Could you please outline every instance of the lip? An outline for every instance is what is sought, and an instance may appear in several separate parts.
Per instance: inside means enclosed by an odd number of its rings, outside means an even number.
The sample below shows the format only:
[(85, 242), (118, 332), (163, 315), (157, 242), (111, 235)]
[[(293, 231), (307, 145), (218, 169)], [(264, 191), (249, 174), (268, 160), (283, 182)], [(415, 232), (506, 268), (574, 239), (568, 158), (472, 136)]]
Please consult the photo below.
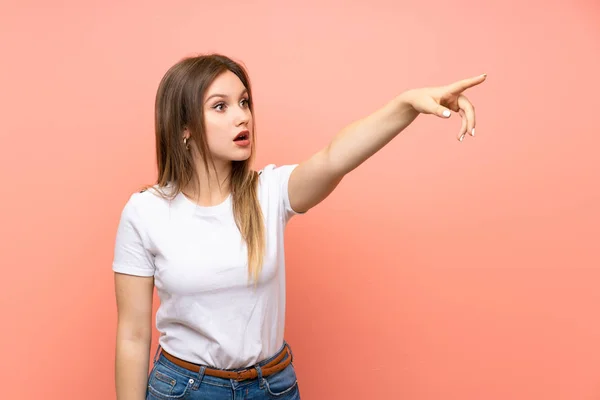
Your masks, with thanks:
[(247, 136), (248, 139), (249, 137), (249, 132), (248, 130), (244, 130), (240, 132), (234, 137), (234, 140), (239, 137), (243, 135)]
[[(244, 147), (248, 146), (250, 143), (250, 135), (248, 130), (243, 130), (236, 135), (233, 140), (235, 144), (239, 146)], [(235, 140), (240, 137), (245, 136), (246, 138), (242, 140)]]
[(246, 139), (244, 140), (235, 141), (234, 144), (240, 147), (248, 147), (250, 144), (250, 140)]

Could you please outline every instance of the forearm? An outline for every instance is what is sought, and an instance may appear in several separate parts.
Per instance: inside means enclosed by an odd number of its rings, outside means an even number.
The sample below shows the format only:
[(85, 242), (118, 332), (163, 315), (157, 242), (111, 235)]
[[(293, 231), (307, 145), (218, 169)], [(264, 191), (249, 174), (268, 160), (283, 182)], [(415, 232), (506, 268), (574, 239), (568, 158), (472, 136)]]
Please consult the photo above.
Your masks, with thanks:
[(117, 400), (142, 400), (146, 398), (146, 393), (149, 364), (150, 340), (139, 340), (121, 339), (117, 336), (116, 349), (115, 376), (116, 394)]
[(330, 143), (326, 150), (328, 163), (336, 175), (343, 176), (357, 167), (382, 148), (416, 119), (419, 114), (410, 104), (408, 100), (408, 92), (397, 97), (373, 113), (345, 127)]

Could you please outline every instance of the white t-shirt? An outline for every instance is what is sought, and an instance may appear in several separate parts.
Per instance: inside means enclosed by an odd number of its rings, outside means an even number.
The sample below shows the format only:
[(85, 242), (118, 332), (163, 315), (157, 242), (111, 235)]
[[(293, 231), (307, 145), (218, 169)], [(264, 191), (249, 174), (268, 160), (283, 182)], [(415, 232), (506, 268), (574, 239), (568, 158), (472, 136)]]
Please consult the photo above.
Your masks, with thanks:
[(284, 229), (290, 218), (297, 213), (291, 208), (288, 196), (288, 178), (296, 165), (277, 166), (270, 164), (260, 172), (258, 192), (265, 223), (266, 249), (262, 270), (257, 287), (248, 278), (247, 250), (233, 217), (231, 196), (217, 206), (201, 207), (180, 193), (171, 203), (150, 190), (132, 194), (123, 210), (116, 237), (113, 271), (137, 276), (153, 276), (160, 300), (160, 305), (156, 315), (156, 327), (160, 334), (159, 343), (167, 352), (189, 362), (227, 369), (247, 367), (273, 355), (283, 345), (286, 301), (284, 243)]

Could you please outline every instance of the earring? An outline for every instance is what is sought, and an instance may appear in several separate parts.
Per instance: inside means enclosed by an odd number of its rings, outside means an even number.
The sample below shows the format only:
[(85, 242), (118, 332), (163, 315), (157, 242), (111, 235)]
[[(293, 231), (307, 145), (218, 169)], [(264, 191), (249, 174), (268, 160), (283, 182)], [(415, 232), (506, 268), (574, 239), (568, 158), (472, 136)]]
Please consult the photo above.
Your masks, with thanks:
[(183, 140), (185, 148), (188, 149), (189, 149), (189, 147), (187, 143), (188, 139), (186, 136)]

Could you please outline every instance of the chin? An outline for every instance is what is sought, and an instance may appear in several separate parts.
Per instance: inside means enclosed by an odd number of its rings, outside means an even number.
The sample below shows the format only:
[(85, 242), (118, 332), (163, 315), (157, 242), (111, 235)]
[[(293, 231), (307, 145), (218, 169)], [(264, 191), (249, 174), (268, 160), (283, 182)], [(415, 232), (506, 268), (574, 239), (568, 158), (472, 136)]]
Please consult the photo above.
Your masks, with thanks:
[(244, 161), (248, 160), (251, 156), (252, 155), (251, 151), (245, 151), (244, 154), (237, 154), (233, 155), (230, 159), (232, 161)]

